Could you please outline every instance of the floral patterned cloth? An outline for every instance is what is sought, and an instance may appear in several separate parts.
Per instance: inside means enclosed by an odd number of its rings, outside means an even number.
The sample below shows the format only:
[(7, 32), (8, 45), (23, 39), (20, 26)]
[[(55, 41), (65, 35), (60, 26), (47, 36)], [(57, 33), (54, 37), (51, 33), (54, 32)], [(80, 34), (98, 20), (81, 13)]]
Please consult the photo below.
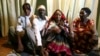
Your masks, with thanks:
[[(69, 39), (66, 39), (71, 37), (67, 36), (68, 32), (69, 32), (66, 26), (65, 28), (64, 26), (63, 30), (62, 28), (60, 33), (49, 32), (47, 36), (46, 36), (48, 40), (51, 40), (47, 42), (50, 42), (47, 44), (47, 48), (52, 52), (55, 53), (59, 53), (64, 52), (66, 55), (71, 56), (72, 54), (71, 53), (69, 44), (67, 40)], [(48, 26), (49, 30), (53, 28), (51, 27), (56, 27), (57, 25), (56, 24), (52, 22), (51, 24), (50, 22), (49, 28)], [(53, 24), (54, 26), (52, 26)], [(55, 24), (56, 25), (54, 25), (54, 24)], [(67, 30), (66, 31), (66, 29), (67, 29)]]
[(88, 19), (86, 23), (82, 23), (80, 19), (81, 18), (78, 18), (74, 20), (73, 23), (74, 39), (72, 40), (74, 41), (73, 46), (74, 44), (73, 48), (74, 50), (78, 50), (83, 53), (87, 53), (91, 51), (95, 45), (95, 42), (94, 37), (95, 39), (94, 34), (94, 29), (93, 31), (94, 25), (94, 21), (89, 19)]

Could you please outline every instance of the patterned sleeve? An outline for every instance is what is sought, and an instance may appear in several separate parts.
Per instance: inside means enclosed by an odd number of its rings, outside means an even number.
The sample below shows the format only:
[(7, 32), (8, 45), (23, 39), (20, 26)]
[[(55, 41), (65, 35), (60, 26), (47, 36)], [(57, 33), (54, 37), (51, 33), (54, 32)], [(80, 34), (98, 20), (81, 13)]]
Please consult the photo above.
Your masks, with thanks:
[(93, 33), (94, 31), (95, 25), (94, 27), (95, 23), (94, 25), (94, 20), (90, 20), (88, 26), (89, 24), (89, 28)]
[(77, 26), (76, 25), (76, 21), (73, 21), (73, 27)]
[(94, 26), (94, 20), (90, 20), (90, 25), (93, 26)]
[(52, 29), (52, 28), (56, 27), (56, 24), (52, 22), (50, 22), (48, 29)]
[(75, 19), (73, 22), (73, 31), (77, 31), (77, 23), (78, 19)]

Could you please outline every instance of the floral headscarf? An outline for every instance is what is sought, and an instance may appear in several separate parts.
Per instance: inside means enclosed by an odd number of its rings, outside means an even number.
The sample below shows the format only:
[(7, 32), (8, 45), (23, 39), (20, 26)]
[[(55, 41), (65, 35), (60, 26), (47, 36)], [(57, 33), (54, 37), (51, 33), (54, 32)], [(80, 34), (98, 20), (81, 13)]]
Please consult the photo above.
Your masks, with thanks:
[(51, 20), (56, 19), (55, 13), (56, 15), (57, 11), (61, 12), (61, 20), (65, 20), (66, 19), (65, 16), (61, 10), (57, 9), (53, 14), (50, 19)]
[(58, 9), (53, 13), (53, 14), (49, 20), (48, 22), (48, 26), (46, 27), (49, 27), (50, 22), (55, 19), (57, 19), (55, 15), (56, 15), (57, 11), (61, 12), (61, 19), (59, 19), (65, 21), (66, 19), (66, 23), (67, 22), (66, 18), (62, 11)]

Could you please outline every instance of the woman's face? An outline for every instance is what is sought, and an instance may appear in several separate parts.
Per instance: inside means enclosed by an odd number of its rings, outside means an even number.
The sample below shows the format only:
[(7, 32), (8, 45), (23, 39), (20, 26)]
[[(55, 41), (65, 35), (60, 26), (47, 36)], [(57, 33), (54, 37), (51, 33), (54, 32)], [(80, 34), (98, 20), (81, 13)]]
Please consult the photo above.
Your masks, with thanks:
[(24, 9), (24, 11), (25, 15), (29, 16), (31, 11), (27, 9)]
[(60, 11), (57, 11), (55, 14), (56, 20), (59, 21), (60, 21), (62, 15)]
[(87, 17), (87, 13), (83, 10), (81, 10), (79, 15), (81, 19), (85, 19)]

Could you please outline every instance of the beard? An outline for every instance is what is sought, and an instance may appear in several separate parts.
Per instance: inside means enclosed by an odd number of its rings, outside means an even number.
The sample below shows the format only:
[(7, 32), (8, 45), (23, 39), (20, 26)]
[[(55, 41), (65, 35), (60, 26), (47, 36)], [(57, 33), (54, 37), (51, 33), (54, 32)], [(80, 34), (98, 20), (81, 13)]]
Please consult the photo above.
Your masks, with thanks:
[(46, 19), (45, 15), (40, 15), (39, 17), (44, 20), (46, 20)]

